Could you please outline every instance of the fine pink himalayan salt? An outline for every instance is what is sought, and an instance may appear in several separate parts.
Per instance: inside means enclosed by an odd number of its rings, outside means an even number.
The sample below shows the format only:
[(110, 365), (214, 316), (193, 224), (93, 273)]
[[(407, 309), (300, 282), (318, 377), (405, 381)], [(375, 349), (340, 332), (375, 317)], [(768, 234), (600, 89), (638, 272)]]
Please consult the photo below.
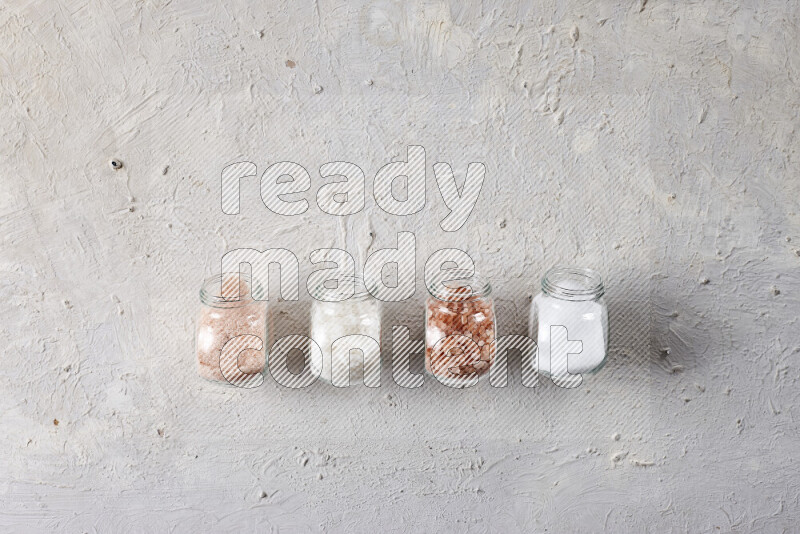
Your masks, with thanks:
[[(240, 353), (238, 359), (239, 371), (235, 367), (227, 371), (224, 377), (220, 367), (220, 358), (226, 343), (234, 337), (245, 335), (257, 336), (266, 345), (267, 318), (265, 303), (252, 300), (248, 283), (241, 276), (240, 289), (241, 301), (223, 301), (217, 293), (221, 293), (219, 281), (222, 277), (218, 276), (206, 281), (201, 296), (203, 303), (197, 321), (197, 337), (196, 341), (198, 374), (202, 377), (210, 380), (235, 383), (244, 379), (253, 373), (262, 372), (265, 366), (265, 350), (245, 350)], [(235, 284), (235, 276), (225, 276), (224, 281), (225, 285)]]

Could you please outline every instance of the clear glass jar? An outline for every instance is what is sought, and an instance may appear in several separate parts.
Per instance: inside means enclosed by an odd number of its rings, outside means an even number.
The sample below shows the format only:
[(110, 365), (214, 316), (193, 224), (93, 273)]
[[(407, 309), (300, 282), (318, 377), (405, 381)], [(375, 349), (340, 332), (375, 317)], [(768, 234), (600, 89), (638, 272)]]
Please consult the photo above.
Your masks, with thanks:
[(447, 271), (449, 281), (444, 285), (437, 282), (428, 287), (430, 295), (426, 301), (425, 360), (425, 370), (443, 383), (455, 387), (465, 387), (488, 375), (495, 358), (496, 349), (494, 343), (497, 330), (494, 303), (491, 297), (492, 288), (488, 280), (479, 274), (471, 274), (467, 271)]
[[(264, 372), (266, 359), (267, 327), (267, 310), (266, 301), (254, 300), (253, 294), (258, 295), (261, 286), (254, 287), (251, 295), (251, 281), (249, 275), (240, 274), (238, 299), (233, 300), (238, 273), (226, 273), (213, 276), (205, 280), (200, 291), (201, 305), (196, 324), (196, 349), (198, 374), (208, 380), (236, 385), (250, 382), (254, 375)], [(232, 357), (224, 357), (222, 352), (227, 342), (236, 336), (250, 335), (242, 340), (241, 345), (227, 348), (238, 352)], [(237, 359), (238, 370), (234, 364), (233, 358)], [(221, 360), (226, 372), (222, 373)], [(260, 344), (255, 338), (261, 339)]]
[[(321, 362), (312, 358), (309, 364), (313, 372), (327, 382), (343, 387), (349, 385), (350, 381), (358, 381), (365, 380), (366, 385), (375, 386), (380, 379), (381, 303), (366, 290), (362, 277), (352, 277), (347, 284), (355, 289), (353, 294), (345, 300), (330, 301), (320, 300), (323, 295), (327, 298), (338, 297), (335, 292), (347, 289), (343, 287), (333, 290), (319, 285), (312, 293), (313, 300), (311, 314), (311, 336), (321, 349), (323, 357)], [(361, 338), (351, 338), (347, 344), (338, 344), (334, 347), (336, 341), (346, 336), (365, 336)], [(348, 347), (361, 349), (351, 352)]]
[[(539, 372), (551, 376), (551, 369), (567, 369), (569, 374), (579, 374), (595, 372), (605, 364), (608, 342), (608, 320), (606, 303), (603, 297), (605, 290), (601, 275), (593, 270), (575, 267), (557, 266), (547, 271), (541, 282), (541, 292), (532, 301), (529, 329), (530, 338), (537, 340)], [(567, 357), (564, 350), (566, 339), (552, 339), (554, 335), (567, 337), (571, 347), (567, 362), (562, 360)], [(554, 356), (551, 350), (557, 342), (561, 345)], [(580, 351), (574, 351), (578, 346), (571, 343), (580, 341)], [(560, 326), (566, 328), (566, 332), (552, 329)], [(558, 357), (561, 361), (550, 361)]]

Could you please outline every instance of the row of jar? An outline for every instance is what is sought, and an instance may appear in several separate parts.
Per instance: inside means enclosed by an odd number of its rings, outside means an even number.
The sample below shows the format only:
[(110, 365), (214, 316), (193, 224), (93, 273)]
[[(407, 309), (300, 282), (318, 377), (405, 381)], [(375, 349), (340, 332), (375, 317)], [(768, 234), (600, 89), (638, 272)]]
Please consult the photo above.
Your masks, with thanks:
[[(447, 284), (431, 285), (425, 305), (425, 370), (443, 381), (455, 381), (487, 376), (495, 361), (497, 346), (498, 326), (490, 281), (478, 274), (450, 272)], [(588, 373), (598, 370), (605, 362), (608, 343), (608, 322), (602, 277), (594, 270), (572, 267), (555, 267), (547, 272), (541, 282), (541, 291), (532, 301), (528, 336), (538, 344), (538, 371), (545, 374), (551, 373), (549, 356), (558, 345), (569, 346), (568, 373)], [(200, 292), (201, 310), (197, 321), (196, 340), (197, 365), (200, 376), (213, 381), (230, 382), (232, 374), (250, 375), (264, 371), (266, 363), (265, 350), (260, 341), (267, 341), (268, 319), (266, 302), (252, 298), (250, 277), (234, 274), (216, 276), (206, 280)], [(380, 363), (381, 303), (365, 289), (360, 279), (353, 279), (357, 289), (349, 299), (335, 302), (314, 300), (311, 312), (311, 337), (321, 349), (322, 357), (309, 359), (310, 371), (329, 382), (336, 375), (349, 375), (351, 381), (361, 381), (365, 368)], [(350, 350), (332, 350), (335, 341), (346, 336), (365, 336), (377, 342), (362, 346), (360, 357), (351, 357)], [(237, 369), (224, 374), (220, 366), (223, 349), (231, 349), (229, 341), (235, 338), (258, 340), (256, 345), (241, 344), (234, 347)], [(241, 297), (237, 300), (225, 300), (221, 295), (231, 295), (231, 284)], [(554, 327), (565, 327), (564, 336), (556, 337)]]

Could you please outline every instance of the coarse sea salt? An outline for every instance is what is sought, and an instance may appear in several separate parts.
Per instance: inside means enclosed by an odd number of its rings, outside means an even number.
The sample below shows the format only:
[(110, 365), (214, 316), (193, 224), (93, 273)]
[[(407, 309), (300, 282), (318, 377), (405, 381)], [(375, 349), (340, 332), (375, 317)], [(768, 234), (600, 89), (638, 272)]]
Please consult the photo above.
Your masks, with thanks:
[[(322, 361), (312, 358), (309, 363), (313, 372), (318, 373), (322, 379), (340, 387), (366, 379), (365, 375), (379, 378), (380, 364), (381, 304), (368, 293), (362, 292), (351, 297), (347, 300), (336, 302), (315, 301), (312, 307), (311, 320), (311, 337), (320, 346), (322, 353)], [(348, 336), (358, 336), (342, 340)]]

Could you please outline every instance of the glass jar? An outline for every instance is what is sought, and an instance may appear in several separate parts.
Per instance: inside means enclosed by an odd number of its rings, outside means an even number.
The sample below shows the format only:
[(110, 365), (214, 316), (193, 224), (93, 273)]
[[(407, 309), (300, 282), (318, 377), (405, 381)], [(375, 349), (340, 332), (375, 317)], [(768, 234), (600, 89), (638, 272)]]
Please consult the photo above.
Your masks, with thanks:
[[(558, 266), (547, 271), (541, 282), (541, 292), (533, 299), (530, 318), (529, 334), (532, 339), (537, 340), (539, 372), (552, 376), (551, 369), (566, 369), (570, 375), (596, 372), (605, 364), (608, 342), (608, 321), (606, 304), (603, 297), (605, 290), (600, 274), (590, 269)], [(552, 354), (552, 346), (558, 346), (559, 350)], [(567, 330), (557, 331), (553, 327), (563, 327)]]
[[(213, 276), (205, 280), (200, 291), (201, 307), (196, 322), (196, 349), (198, 374), (205, 379), (244, 387), (255, 378), (264, 379), (260, 374), (264, 373), (266, 358), (264, 348), (267, 342), (267, 309), (265, 301), (254, 300), (251, 291), (252, 284), (249, 276), (245, 274), (239, 275), (238, 298), (235, 293), (238, 273), (226, 273)], [(230, 340), (238, 336), (243, 336), (240, 343), (226, 349), (223, 356), (223, 349)], [(253, 291), (257, 296), (261, 286), (256, 286)]]
[(485, 277), (465, 271), (452, 270), (446, 271), (448, 280), (444, 285), (437, 281), (428, 287), (430, 295), (426, 301), (425, 360), (425, 369), (442, 383), (455, 387), (465, 387), (488, 375), (495, 358), (495, 347), (494, 342), (497, 330), (491, 284)]
[[(311, 336), (321, 349), (323, 357), (321, 362), (312, 358), (309, 363), (311, 370), (325, 381), (341, 387), (349, 385), (350, 381), (364, 381), (368, 386), (377, 387), (380, 379), (381, 303), (367, 291), (361, 277), (351, 277), (339, 288), (332, 290), (321, 284), (312, 292), (313, 301), (311, 315)], [(351, 297), (345, 298), (349, 292), (342, 297), (341, 292), (349, 288), (355, 289)], [(336, 341), (346, 336), (360, 336), (343, 342)], [(325, 299), (346, 299), (333, 301), (320, 299), (324, 296)]]

